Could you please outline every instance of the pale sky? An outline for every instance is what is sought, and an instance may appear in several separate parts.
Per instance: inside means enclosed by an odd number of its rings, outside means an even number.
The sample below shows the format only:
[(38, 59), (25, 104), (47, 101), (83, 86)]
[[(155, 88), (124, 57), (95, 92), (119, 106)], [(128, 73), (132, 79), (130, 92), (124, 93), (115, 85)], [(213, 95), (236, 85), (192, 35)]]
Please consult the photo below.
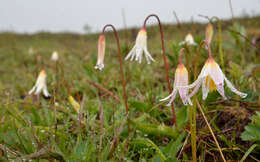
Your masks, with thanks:
[[(128, 27), (137, 26), (141, 26), (145, 18), (148, 14), (155, 13), (160, 17), (162, 22), (171, 23), (175, 21), (173, 14), (173, 9), (177, 13), (181, 21), (189, 21), (193, 15), (195, 21), (204, 20), (196, 15), (201, 14), (211, 16), (217, 16), (221, 18), (231, 18), (231, 13), (229, 7), (229, 0), (127, 0), (49, 0), (1, 0), (0, 5), (0, 31), (7, 30), (11, 31), (32, 33), (43, 30), (47, 31), (56, 32), (68, 31), (77, 32), (84, 32), (83, 27), (85, 24), (89, 24), (94, 31), (99, 31), (105, 24), (109, 23), (113, 24), (118, 28), (124, 28), (122, 16), (122, 8), (125, 12), (126, 22)], [(232, 0), (234, 16), (240, 16), (244, 11), (250, 15), (255, 14), (260, 14), (260, 0)], [(155, 22), (151, 20), (150, 23)]]

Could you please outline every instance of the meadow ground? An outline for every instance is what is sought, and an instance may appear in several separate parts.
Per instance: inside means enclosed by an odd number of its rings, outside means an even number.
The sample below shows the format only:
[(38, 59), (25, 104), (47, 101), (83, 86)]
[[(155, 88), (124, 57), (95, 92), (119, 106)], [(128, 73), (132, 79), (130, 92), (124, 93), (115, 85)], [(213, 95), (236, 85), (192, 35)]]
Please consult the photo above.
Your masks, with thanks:
[[(228, 20), (222, 22), (221, 34), (215, 21), (214, 25), (214, 34), (212, 45), (213, 56), (224, 72), (237, 89), (248, 94), (246, 98), (242, 99), (225, 87), (225, 93), (231, 99), (224, 101), (216, 91), (211, 92), (206, 100), (202, 100), (201, 89), (192, 99), (194, 106), (184, 106), (178, 96), (174, 103), (176, 109), (178, 129), (174, 128), (171, 108), (166, 106), (167, 102), (158, 102), (168, 95), (167, 84), (164, 72), (159, 30), (157, 25), (148, 27), (148, 49), (156, 61), (148, 65), (144, 59), (142, 63), (123, 61), (129, 106), (130, 134), (127, 129), (118, 58), (115, 40), (111, 32), (106, 32), (106, 44), (105, 67), (103, 71), (94, 70), (97, 58), (97, 46), (98, 34), (83, 35), (68, 33), (61, 33), (57, 34), (44, 32), (31, 35), (8, 32), (0, 34), (0, 123), (0, 161), (23, 160), (43, 161), (47, 159), (51, 161), (110, 161), (178, 161), (192, 160), (192, 150), (190, 130), (189, 114), (194, 113), (196, 121), (192, 127), (196, 130), (196, 150), (197, 159), (201, 161), (222, 161), (220, 154), (200, 111), (199, 106), (203, 109), (217, 139), (226, 160), (241, 160), (247, 154), (247, 161), (260, 161), (260, 114), (256, 114), (260, 107), (259, 78), (260, 60), (259, 56), (260, 46), (251, 44), (251, 40), (260, 33), (260, 17), (235, 19), (235, 24)], [(205, 38), (205, 29), (207, 24), (199, 24), (183, 23), (179, 29), (176, 25), (167, 24), (163, 25), (169, 70), (172, 85), (178, 61), (179, 42), (183, 40), (182, 32), (186, 34), (191, 31), (197, 44)], [(186, 46), (183, 61), (189, 72), (189, 83), (193, 82), (196, 78), (194, 72), (196, 68), (200, 71), (207, 58), (207, 51), (203, 47), (198, 57), (198, 46)], [(38, 98), (27, 93), (35, 83), (38, 74), (42, 69), (46, 69), (48, 90), (53, 97), (47, 99), (42, 96)], [(126, 30), (120, 30), (119, 34), (123, 57), (133, 47), (138, 28), (134, 28)], [(57, 64), (50, 60), (53, 51), (59, 51), (59, 60)], [(224, 59), (222, 63), (219, 53), (219, 46), (221, 42)], [(222, 42), (218, 41), (221, 35)], [(107, 93), (109, 90), (113, 95)], [(194, 115), (190, 115), (193, 120)], [(33, 51), (29, 52), (30, 47)]]

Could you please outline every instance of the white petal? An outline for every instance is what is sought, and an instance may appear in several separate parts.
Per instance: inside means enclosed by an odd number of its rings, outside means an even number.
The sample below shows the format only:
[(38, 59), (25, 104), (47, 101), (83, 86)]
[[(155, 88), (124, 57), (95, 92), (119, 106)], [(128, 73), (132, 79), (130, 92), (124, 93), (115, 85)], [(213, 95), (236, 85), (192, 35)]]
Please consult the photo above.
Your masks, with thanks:
[(199, 89), (201, 85), (201, 79), (196, 86), (191, 93), (192, 94), (189, 94), (187, 98), (191, 98)]
[(170, 95), (165, 98), (159, 100), (159, 101), (163, 101), (167, 100), (175, 94), (176, 94), (177, 90), (178, 89), (174, 89)]
[(50, 97), (51, 96), (48, 91), (46, 86), (45, 88), (44, 86), (43, 93), (45, 97)]
[(181, 46), (187, 43), (184, 41), (183, 41), (179, 43), (179, 46)]
[[(204, 101), (206, 98), (207, 98), (209, 90), (209, 81), (206, 82), (206, 78), (204, 78), (202, 82), (202, 91), (203, 97), (202, 97)], [(207, 87), (206, 85), (207, 83)]]
[(176, 90), (174, 94), (173, 92), (173, 96), (172, 94), (171, 99), (169, 102), (166, 106), (171, 106), (171, 105), (175, 98), (177, 93), (177, 92)]
[[(150, 53), (148, 51), (146, 46), (144, 49), (144, 52), (148, 63), (148, 60), (156, 61), (152, 58), (152, 57)], [(150, 62), (151, 61), (149, 61), (149, 62)]]
[(43, 89), (43, 85), (38, 85), (36, 88), (35, 95), (38, 95)]
[(34, 87), (27, 93), (30, 95), (35, 91), (36, 86), (32, 86)]
[(221, 83), (221, 84), (216, 85), (217, 90), (221, 96), (225, 99), (227, 99), (224, 93), (224, 84)]
[(134, 50), (135, 52), (136, 44), (127, 55), (125, 58), (125, 60), (128, 60), (133, 54), (134, 56)]
[(244, 98), (248, 95), (245, 93), (243, 93), (237, 90), (232, 84), (225, 76), (223, 73), (224, 77), (225, 81), (226, 81), (227, 85), (230, 89), (231, 91), (237, 94), (243, 98)]

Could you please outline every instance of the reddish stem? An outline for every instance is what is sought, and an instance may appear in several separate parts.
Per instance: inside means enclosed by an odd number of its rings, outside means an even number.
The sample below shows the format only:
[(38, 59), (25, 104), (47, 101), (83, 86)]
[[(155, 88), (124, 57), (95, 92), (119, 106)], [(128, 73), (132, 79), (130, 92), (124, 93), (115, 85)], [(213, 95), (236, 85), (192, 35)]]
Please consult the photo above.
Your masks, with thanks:
[(203, 40), (203, 41), (206, 45), (208, 49), (208, 54), (209, 58), (212, 58), (211, 50), (210, 45), (206, 40)]
[[(160, 30), (161, 40), (162, 47), (163, 53), (164, 67), (166, 74), (166, 79), (168, 84), (168, 88), (169, 94), (170, 94), (172, 90), (171, 88), (169, 76), (168, 67), (165, 51), (164, 37), (163, 32), (163, 31), (160, 19), (159, 18), (156, 14), (151, 14), (147, 16), (144, 22), (143, 27), (144, 28), (146, 28), (146, 24), (149, 18), (151, 17), (155, 17), (157, 19)], [(177, 129), (177, 124), (175, 110), (174, 104), (172, 103), (171, 105), (172, 109), (172, 113), (174, 121), (175, 126)]]
[(181, 48), (180, 52), (179, 50), (179, 64), (182, 64), (181, 59), (182, 53), (183, 55), (184, 48)]
[(104, 34), (105, 30), (107, 27), (111, 27), (113, 29), (114, 35), (115, 36), (118, 50), (119, 59), (120, 67), (121, 81), (123, 89), (124, 102), (126, 111), (127, 119), (128, 133), (130, 133), (129, 115), (128, 109), (129, 111), (127, 99), (126, 89), (124, 75), (123, 67), (122, 62), (123, 62), (122, 60), (122, 56), (120, 48), (120, 44), (117, 30), (116, 29), (112, 24), (108, 24), (103, 27), (102, 34)]

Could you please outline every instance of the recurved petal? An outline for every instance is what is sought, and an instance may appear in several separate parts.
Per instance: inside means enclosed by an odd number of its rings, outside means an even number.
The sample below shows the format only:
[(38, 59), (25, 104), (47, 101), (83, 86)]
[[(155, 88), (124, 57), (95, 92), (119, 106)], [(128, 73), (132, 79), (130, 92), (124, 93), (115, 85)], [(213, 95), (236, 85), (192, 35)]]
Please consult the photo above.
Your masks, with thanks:
[(177, 91), (177, 89), (174, 89), (170, 95), (164, 98), (159, 100), (159, 101), (163, 101), (167, 100), (171, 97), (176, 95)]
[(27, 93), (30, 95), (35, 91), (36, 87), (37, 86), (33, 86), (33, 88)]
[(234, 87), (230, 81), (226, 78), (224, 74), (223, 73), (224, 77), (225, 81), (226, 81), (227, 85), (230, 89), (230, 90), (243, 98), (244, 98), (248, 95), (247, 94), (239, 91)]

